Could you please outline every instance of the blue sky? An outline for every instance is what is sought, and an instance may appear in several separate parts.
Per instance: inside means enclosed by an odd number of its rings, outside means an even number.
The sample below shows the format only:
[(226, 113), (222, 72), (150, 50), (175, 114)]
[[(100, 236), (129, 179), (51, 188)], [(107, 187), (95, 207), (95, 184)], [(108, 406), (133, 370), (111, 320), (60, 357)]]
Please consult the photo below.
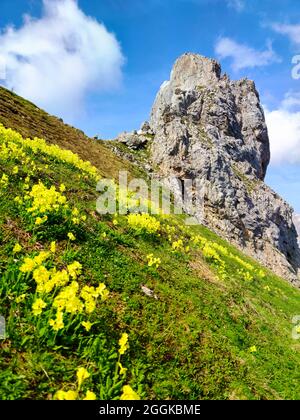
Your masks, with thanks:
[[(219, 59), (225, 72), (235, 79), (246, 76), (255, 81), (265, 108), (269, 125), (273, 156), (267, 179), (268, 183), (294, 206), (296, 212), (300, 213), (300, 92), (300, 80), (292, 79), (292, 58), (300, 53), (300, 8), (296, 0), (80, 0), (76, 3), (72, 0), (37, 0), (1, 0), (0, 29), (0, 50), (9, 61), (7, 67), (8, 80), (0, 81), (55, 114), (92, 135), (97, 134), (105, 138), (113, 138), (121, 131), (139, 128), (141, 122), (147, 119), (156, 94), (162, 82), (168, 79), (173, 64), (177, 57), (185, 52), (194, 52)], [(76, 40), (85, 38), (82, 49), (71, 56)], [(67, 51), (61, 51), (61, 39), (67, 39)], [(61, 8), (59, 12), (52, 6), (58, 2)], [(8, 30), (7, 25), (15, 27)]]

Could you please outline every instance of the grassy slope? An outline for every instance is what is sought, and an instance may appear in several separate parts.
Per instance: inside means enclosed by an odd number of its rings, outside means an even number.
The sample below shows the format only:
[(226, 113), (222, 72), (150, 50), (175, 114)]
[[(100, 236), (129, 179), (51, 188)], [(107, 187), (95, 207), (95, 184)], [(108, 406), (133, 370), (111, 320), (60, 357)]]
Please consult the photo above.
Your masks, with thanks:
[(17, 131), (24, 137), (35, 138), (33, 137), (43, 138), (51, 144), (55, 144), (65, 149), (68, 149), (77, 154), (84, 160), (90, 161), (99, 170), (100, 174), (106, 177), (112, 177), (117, 178), (119, 170), (137, 171), (134, 167), (127, 162), (115, 156), (103, 141), (98, 141), (90, 139), (81, 131), (68, 125), (64, 124), (62, 120), (48, 114), (30, 102), (22, 98), (0, 86), (0, 123), (7, 128), (11, 128)]
[[(130, 338), (130, 350), (125, 363), (129, 370), (128, 381), (146, 398), (229, 399), (257, 398), (264, 399), (298, 399), (300, 395), (300, 343), (291, 338), (291, 317), (300, 314), (300, 292), (281, 279), (268, 272), (266, 278), (249, 281), (242, 280), (239, 273), (240, 265), (230, 257), (223, 257), (226, 264), (226, 276), (220, 276), (214, 264), (203, 258), (201, 251), (194, 246), (190, 252), (173, 253), (165, 234), (159, 237), (136, 236), (130, 231), (124, 217), (116, 227), (110, 217), (103, 218), (94, 213), (96, 194), (94, 184), (78, 179), (78, 170), (68, 165), (32, 155), (39, 168), (39, 178), (50, 184), (59, 185), (62, 181), (66, 186), (68, 200), (89, 216), (82, 234), (69, 250), (66, 240), (59, 240), (57, 260), (63, 267), (70, 259), (70, 255), (83, 264), (85, 276), (80, 281), (95, 284), (104, 280), (111, 292), (111, 297), (105, 304), (98, 307), (95, 317), (101, 321), (89, 334), (81, 339), (62, 337), (54, 344), (37, 338), (37, 327), (29, 321), (22, 305), (16, 305), (13, 300), (20, 292), (13, 277), (5, 274), (11, 262), (12, 249), (17, 240), (23, 247), (23, 253), (31, 253), (48, 246), (51, 239), (55, 239), (55, 232), (46, 239), (37, 238), (35, 233), (30, 231), (14, 209), (13, 198), (20, 193), (21, 185), (17, 182), (10, 185), (0, 206), (1, 241), (0, 246), (0, 311), (9, 321), (9, 338), (1, 343), (0, 398), (50, 398), (57, 389), (74, 381), (74, 371), (79, 364), (88, 363), (93, 372), (94, 390), (98, 382), (97, 369), (99, 355), (95, 349), (98, 335), (103, 333), (110, 346), (118, 340), (121, 331), (128, 331)], [(81, 152), (81, 140), (88, 146), (83, 148), (84, 157), (95, 163), (102, 173), (112, 174), (116, 159), (106, 147), (85, 138), (76, 132), (19, 98), (1, 89), (0, 98), (0, 121), (28, 136), (38, 135), (71, 150)], [(200, 226), (191, 228), (192, 233), (224, 246), (232, 253), (258, 266), (205, 228)], [(161, 265), (157, 270), (146, 266), (146, 257), (150, 252), (161, 258)], [(141, 291), (140, 284), (146, 285), (154, 291), (158, 299), (148, 297)], [(177, 232), (185, 229), (180, 217), (167, 222), (177, 226)], [(7, 173), (12, 169), (2, 164), (1, 169)], [(248, 350), (255, 345), (258, 351), (252, 353)]]

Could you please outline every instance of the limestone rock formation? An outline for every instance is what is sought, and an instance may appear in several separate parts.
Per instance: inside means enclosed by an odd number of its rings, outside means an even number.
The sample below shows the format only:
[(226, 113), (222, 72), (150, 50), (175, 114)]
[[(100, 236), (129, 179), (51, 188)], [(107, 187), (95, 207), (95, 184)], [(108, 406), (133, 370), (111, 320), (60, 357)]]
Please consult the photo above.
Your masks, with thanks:
[[(180, 179), (198, 179), (205, 180), (207, 186), (204, 199), (204, 223), (221, 236), (235, 244), (249, 255), (259, 260), (278, 274), (299, 285), (300, 252), (298, 247), (296, 230), (292, 219), (293, 209), (263, 182), (270, 159), (269, 139), (263, 111), (254, 82), (246, 79), (231, 81), (227, 75), (222, 75), (220, 66), (216, 61), (194, 54), (185, 54), (177, 60), (172, 71), (170, 80), (162, 85), (152, 109), (150, 125), (155, 135), (151, 148), (153, 166), (162, 180), (171, 176)], [(174, 182), (171, 186), (176, 196), (181, 193)]]
[(300, 215), (298, 214), (294, 214), (293, 219), (295, 226), (298, 236), (298, 243), (300, 247)]

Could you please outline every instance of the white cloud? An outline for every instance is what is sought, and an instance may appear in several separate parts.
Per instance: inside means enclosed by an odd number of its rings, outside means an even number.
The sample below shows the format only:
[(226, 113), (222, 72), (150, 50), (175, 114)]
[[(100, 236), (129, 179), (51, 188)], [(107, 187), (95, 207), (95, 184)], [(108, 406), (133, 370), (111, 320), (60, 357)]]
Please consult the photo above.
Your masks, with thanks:
[(280, 24), (276, 23), (272, 25), (273, 30), (283, 35), (287, 35), (292, 42), (298, 45), (300, 44), (300, 24), (294, 24), (296, 25), (288, 24)]
[(223, 37), (219, 39), (216, 44), (215, 49), (216, 53), (220, 59), (231, 58), (232, 60), (232, 67), (234, 71), (238, 71), (245, 68), (251, 68), (269, 65), (275, 62), (279, 62), (280, 60), (276, 53), (274, 51), (271, 44), (269, 42), (266, 49), (262, 51), (255, 50), (255, 49), (244, 44), (238, 43), (230, 38)]
[(270, 111), (266, 108), (266, 119), (269, 133), (271, 152), (271, 162), (273, 165), (286, 164), (296, 164), (300, 163), (300, 95), (288, 93), (278, 109)]
[(235, 9), (236, 11), (240, 12), (244, 10), (246, 5), (245, 2), (245, 0), (227, 0), (227, 2), (228, 6)]
[(86, 15), (80, 10), (76, 0), (43, 0), (43, 14), (41, 18), (35, 19), (27, 15), (24, 19), (23, 25), (18, 29), (11, 26), (5, 29), (0, 36), (0, 54), (6, 65), (6, 75), (5, 86), (51, 112), (72, 118), (77, 114), (83, 103), (86, 93), (90, 90), (101, 91), (116, 88), (121, 82), (123, 58), (120, 46), (114, 35), (108, 32), (103, 24)]

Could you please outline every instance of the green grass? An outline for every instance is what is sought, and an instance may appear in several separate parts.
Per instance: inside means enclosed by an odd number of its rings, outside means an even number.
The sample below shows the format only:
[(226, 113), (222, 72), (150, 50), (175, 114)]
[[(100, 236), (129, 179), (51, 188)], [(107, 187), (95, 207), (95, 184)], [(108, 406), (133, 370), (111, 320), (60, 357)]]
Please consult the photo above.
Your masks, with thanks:
[[(30, 182), (40, 179), (50, 186), (65, 183), (68, 202), (88, 218), (80, 228), (75, 243), (69, 243), (64, 237), (59, 226), (50, 226), (46, 236), (31, 229), (14, 202), (14, 197), (21, 194), (25, 175), (21, 167), (6, 189), (1, 189), (0, 224), (0, 313), (6, 318), (8, 337), (0, 342), (0, 399), (51, 399), (58, 389), (68, 389), (75, 381), (77, 366), (87, 366), (91, 374), (89, 385), (99, 396), (105, 387), (104, 382), (113, 370), (114, 353), (122, 331), (128, 332), (130, 347), (122, 363), (129, 369), (123, 383), (129, 383), (144, 399), (300, 399), (300, 342), (292, 339), (292, 317), (300, 314), (300, 292), (284, 280), (264, 269), (265, 276), (254, 275), (252, 280), (246, 281), (239, 271), (245, 268), (233, 257), (238, 257), (250, 264), (257, 273), (262, 267), (202, 226), (186, 227), (183, 217), (175, 216), (162, 221), (162, 236), (142, 234), (138, 235), (128, 227), (126, 216), (119, 217), (117, 225), (113, 223), (114, 217), (98, 215), (95, 211), (96, 192), (94, 183), (83, 178), (78, 179), (78, 170), (71, 166), (41, 155), (33, 155), (28, 152), (39, 168)], [(80, 284), (96, 285), (103, 281), (110, 291), (110, 299), (98, 305), (93, 317), (95, 325), (89, 333), (81, 333), (71, 329), (55, 336), (45, 326), (43, 332), (31, 312), (31, 304), (35, 291), (34, 283), (30, 278), (18, 280), (19, 268), (25, 255), (32, 255), (43, 249), (48, 249), (50, 240), (57, 240), (56, 265), (62, 268), (76, 259), (84, 266)], [(226, 272), (221, 271), (217, 261), (204, 256), (201, 247), (192, 245), (192, 238), (198, 234), (205, 241), (223, 246), (229, 254), (221, 256)], [(190, 251), (174, 252), (165, 232), (166, 225), (175, 226), (175, 237), (183, 237), (191, 246)], [(162, 260), (158, 269), (147, 266), (147, 256), (150, 252)], [(0, 158), (0, 172), (11, 173), (15, 162), (5, 162)], [(140, 285), (148, 286), (155, 293), (157, 299), (144, 294)], [(12, 250), (17, 241), (24, 247), (21, 254), (13, 255)], [(15, 299), (22, 293), (28, 293), (27, 301), (17, 304)], [(117, 399), (120, 384), (111, 396)], [(256, 352), (250, 353), (251, 346), (256, 346)], [(115, 164), (112, 157), (106, 166)], [(98, 373), (103, 365), (107, 371)]]

